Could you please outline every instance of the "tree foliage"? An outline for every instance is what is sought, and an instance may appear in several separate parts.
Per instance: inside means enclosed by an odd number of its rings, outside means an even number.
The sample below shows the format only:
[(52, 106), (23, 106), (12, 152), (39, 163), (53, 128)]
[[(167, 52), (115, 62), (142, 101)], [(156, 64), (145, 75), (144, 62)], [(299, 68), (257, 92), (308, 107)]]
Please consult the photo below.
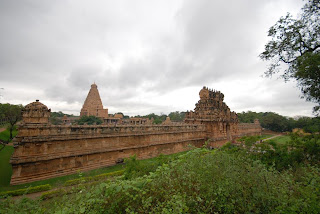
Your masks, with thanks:
[(320, 117), (300, 117), (296, 119), (288, 117), (285, 117), (276, 113), (272, 112), (255, 112), (250, 111), (246, 112), (238, 113), (238, 117), (240, 122), (243, 123), (250, 123), (254, 122), (254, 119), (259, 119), (260, 123), (262, 127), (269, 130), (278, 132), (291, 131), (295, 128), (300, 128), (307, 132), (312, 133), (319, 132), (320, 128)]
[(93, 116), (83, 116), (76, 122), (80, 125), (85, 125), (83, 124), (91, 125), (96, 124), (98, 125), (103, 123), (103, 122), (100, 118)]
[(154, 119), (153, 123), (156, 124), (160, 124), (166, 119), (167, 115), (164, 114), (158, 115), (154, 113), (150, 113), (152, 114), (149, 114), (141, 117), (148, 118), (151, 120), (152, 118)]
[(69, 115), (71, 114), (66, 114), (60, 111), (58, 112), (51, 112), (50, 117), (63, 117), (65, 115), (69, 117), (73, 116), (73, 114)]
[(12, 139), (13, 138), (12, 133), (17, 122), (21, 120), (22, 118), (22, 112), (23, 106), (21, 105), (3, 104), (0, 104), (0, 119), (5, 119), (8, 123), (8, 129), (10, 133), (10, 139)]
[(171, 121), (175, 121), (182, 122), (184, 120), (185, 116), (185, 112), (174, 111), (176, 112), (172, 112), (167, 116), (169, 116)]
[[(281, 72), (284, 80), (293, 79), (297, 80), (298, 85), (307, 101), (311, 101), (318, 104), (314, 107), (314, 111), (319, 113), (320, 107), (320, 24), (320, 0), (309, 0), (302, 9), (301, 15), (295, 19), (288, 13), (285, 17), (281, 17), (276, 24), (269, 29), (268, 36), (272, 38), (265, 46), (265, 50), (260, 54), (260, 58), (264, 60), (271, 61), (267, 71), (264, 73), (268, 76), (271, 76), (276, 73)], [(282, 72), (282, 67), (285, 70)]]

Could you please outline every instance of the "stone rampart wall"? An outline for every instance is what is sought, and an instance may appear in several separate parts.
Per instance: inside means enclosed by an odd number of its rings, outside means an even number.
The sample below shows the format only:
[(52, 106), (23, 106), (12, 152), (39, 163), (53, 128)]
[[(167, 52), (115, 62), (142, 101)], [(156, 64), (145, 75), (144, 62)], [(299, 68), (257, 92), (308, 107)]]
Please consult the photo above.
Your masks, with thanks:
[(135, 154), (140, 159), (144, 159), (154, 157), (160, 154), (168, 154), (175, 153), (187, 150), (190, 144), (197, 147), (202, 146), (206, 139), (205, 125), (195, 124), (161, 125), (121, 126), (94, 125), (92, 126), (58, 126), (46, 124), (40, 125), (30, 124), (26, 124), (20, 127), (19, 134), (15, 140), (15, 151), (11, 159), (11, 163), (13, 167), (13, 172), (11, 184), (20, 184), (75, 173), (80, 170), (83, 171), (114, 165)]
[(261, 135), (262, 129), (260, 125), (260, 123), (239, 123), (238, 126), (238, 136), (236, 137), (239, 137), (251, 135)]

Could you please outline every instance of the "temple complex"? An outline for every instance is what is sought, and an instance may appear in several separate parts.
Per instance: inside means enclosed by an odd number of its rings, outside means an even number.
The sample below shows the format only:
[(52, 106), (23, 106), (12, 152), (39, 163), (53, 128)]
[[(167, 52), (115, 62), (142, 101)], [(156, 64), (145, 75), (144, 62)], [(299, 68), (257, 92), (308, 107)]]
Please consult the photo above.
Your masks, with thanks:
[(12, 170), (11, 184), (16, 185), (56, 177), (118, 164), (135, 154), (138, 159), (145, 159), (154, 157), (160, 154), (170, 154), (185, 151), (191, 148), (190, 145), (197, 147), (207, 146), (211, 148), (219, 147), (242, 136), (261, 134), (261, 127), (258, 119), (251, 123), (239, 123), (236, 113), (230, 111), (229, 107), (223, 102), (225, 96), (220, 92), (203, 87), (200, 92), (200, 100), (196, 103), (194, 111), (187, 112), (185, 121), (181, 123), (172, 122), (169, 117), (160, 125), (152, 124), (152, 120), (144, 118), (131, 118), (127, 121), (122, 120), (123, 114), (108, 115), (108, 110), (103, 108), (99, 93), (96, 84), (93, 84), (81, 111), (81, 115), (102, 117), (105, 123), (101, 125), (71, 125), (65, 117), (65, 123), (61, 125), (53, 125), (49, 123), (50, 111), (47, 106), (38, 101), (28, 104), (23, 112), (23, 122), (18, 126), (19, 132), (14, 141), (14, 152), (11, 158)]

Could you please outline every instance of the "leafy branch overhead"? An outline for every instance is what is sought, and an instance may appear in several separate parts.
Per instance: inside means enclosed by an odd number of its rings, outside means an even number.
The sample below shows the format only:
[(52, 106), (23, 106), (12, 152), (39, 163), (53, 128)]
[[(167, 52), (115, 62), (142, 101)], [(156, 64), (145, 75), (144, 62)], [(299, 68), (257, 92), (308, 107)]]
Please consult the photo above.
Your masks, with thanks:
[(297, 80), (300, 89), (307, 101), (311, 101), (317, 103), (317, 105), (314, 109), (315, 113), (320, 110), (320, 0), (309, 0), (302, 9), (302, 12), (298, 18), (293, 18), (291, 14), (288, 13), (285, 17), (281, 17), (276, 24), (269, 29), (268, 34), (271, 39), (265, 46), (265, 50), (258, 56), (262, 59), (271, 62), (268, 67), (267, 71), (265, 72), (266, 76), (271, 76), (276, 73), (281, 73), (281, 76), (286, 80), (293, 79)]

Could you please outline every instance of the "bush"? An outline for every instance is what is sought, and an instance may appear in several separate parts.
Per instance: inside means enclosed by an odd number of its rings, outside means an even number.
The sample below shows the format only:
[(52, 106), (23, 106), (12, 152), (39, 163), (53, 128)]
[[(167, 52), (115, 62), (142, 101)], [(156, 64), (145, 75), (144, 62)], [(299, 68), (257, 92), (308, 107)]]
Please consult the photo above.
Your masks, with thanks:
[(40, 198), (43, 200), (51, 199), (51, 198), (64, 195), (68, 192), (64, 189), (58, 189), (56, 190), (55, 190), (43, 193)]
[(267, 213), (318, 212), (320, 208), (318, 202), (320, 198), (319, 187), (319, 170), (307, 167), (300, 172), (301, 181), (296, 183), (290, 171), (281, 173), (271, 168), (267, 169), (260, 161), (254, 161), (249, 157), (237, 154), (231, 154), (221, 151), (210, 151), (203, 149), (197, 149), (182, 156), (177, 160), (159, 167), (156, 171), (144, 176), (129, 180), (118, 180), (114, 182), (100, 184), (91, 190), (90, 194), (82, 195), (78, 201), (70, 205), (64, 203), (64, 212), (71, 213), (74, 207), (79, 207), (88, 212), (94, 212), (98, 210), (110, 213), (194, 213)]
[(84, 177), (76, 179), (69, 180), (65, 182), (64, 186), (70, 186), (75, 185), (92, 181), (96, 181), (106, 179), (110, 177), (117, 176), (119, 176), (123, 174), (124, 172), (124, 170), (118, 170), (120, 171), (116, 171), (107, 173), (100, 174), (95, 176)]
[(47, 185), (43, 185), (21, 189), (10, 191), (2, 192), (0, 193), (0, 197), (4, 198), (5, 197), (11, 196), (15, 196), (27, 194), (38, 192), (44, 191), (52, 189), (51, 185), (49, 184), (45, 184)]
[(146, 175), (147, 175), (151, 172), (153, 172), (160, 166), (165, 163), (167, 163), (172, 160), (173, 160), (173, 157), (165, 156), (167, 155), (160, 154), (156, 159), (150, 162), (146, 161), (137, 160), (136, 155), (134, 155), (131, 157), (125, 160), (126, 167), (124, 173), (124, 178), (127, 179), (131, 179), (136, 177), (140, 177)]
[[(74, 189), (72, 197), (64, 195), (49, 206), (45, 203), (27, 203), (19, 202), (15, 205), (10, 202), (0, 203), (0, 209), (14, 213), (23, 213), (19, 209), (24, 206), (26, 210), (35, 213), (50, 212), (71, 213), (202, 213), (320, 213), (320, 169), (318, 165), (312, 166), (308, 164), (300, 165), (296, 168), (284, 169), (280, 172), (272, 166), (268, 166), (259, 159), (254, 159), (247, 150), (229, 152), (230, 145), (224, 150), (208, 150), (204, 148), (193, 150), (181, 155), (177, 159), (163, 163), (154, 170), (142, 176), (134, 177), (130, 179), (119, 179), (112, 181), (101, 182), (94, 185), (80, 185)], [(140, 173), (137, 169), (141, 169), (142, 163), (133, 158), (130, 168), (136, 175)], [(142, 165), (149, 165), (145, 161)], [(156, 164), (151, 162), (152, 167)]]

